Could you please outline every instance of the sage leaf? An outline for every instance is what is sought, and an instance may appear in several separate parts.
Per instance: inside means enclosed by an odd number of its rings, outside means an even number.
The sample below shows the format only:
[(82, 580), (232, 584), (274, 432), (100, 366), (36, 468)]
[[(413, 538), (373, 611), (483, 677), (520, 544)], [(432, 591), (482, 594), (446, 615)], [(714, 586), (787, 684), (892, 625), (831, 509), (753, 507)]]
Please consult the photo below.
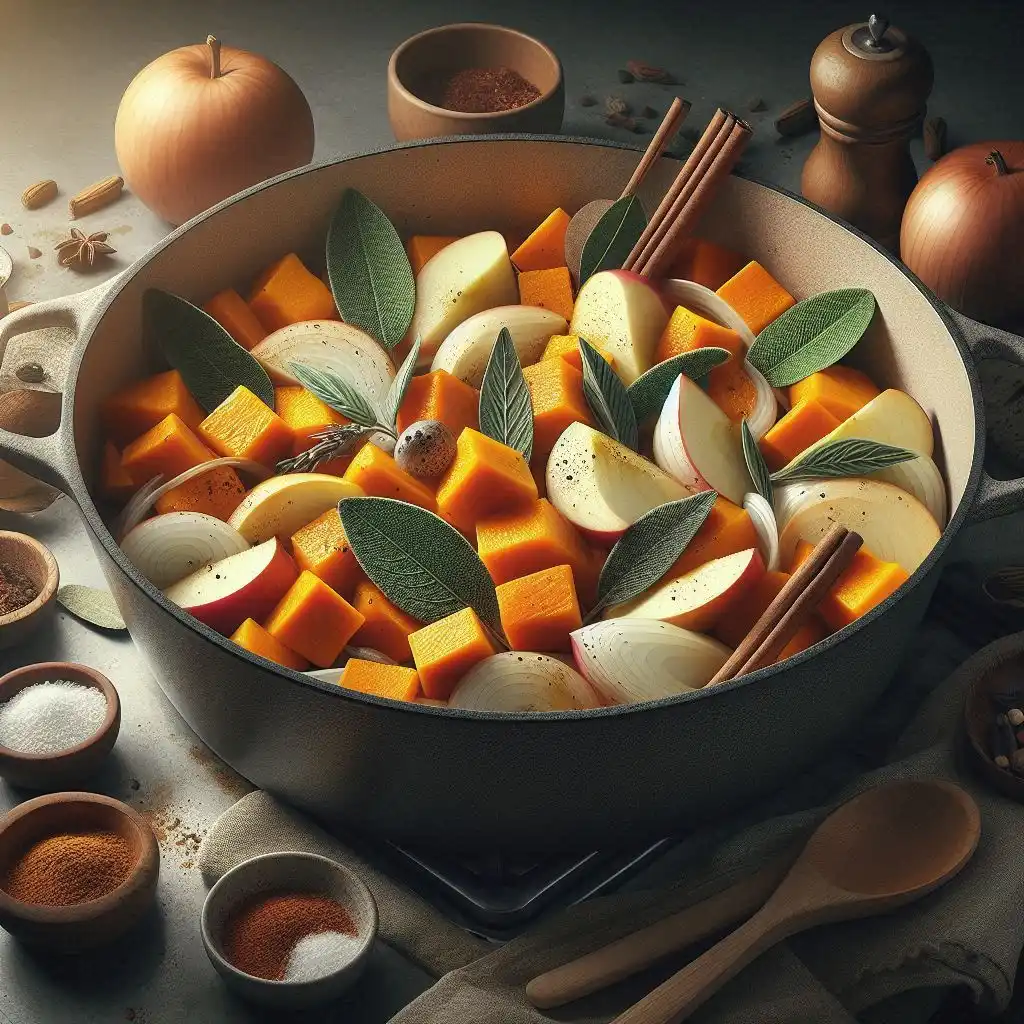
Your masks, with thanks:
[(145, 336), (154, 341), (170, 366), (180, 373), (189, 391), (206, 412), (212, 412), (240, 386), (244, 386), (273, 410), (275, 402), (273, 385), (265, 370), (255, 358), (232, 338), (219, 323), (202, 310), (176, 295), (157, 289), (147, 289), (142, 298), (143, 327)]
[(647, 217), (638, 198), (633, 195), (618, 200), (606, 211), (594, 227), (583, 246), (580, 269), (580, 286), (595, 273), (605, 270), (618, 269), (622, 267), (647, 225)]
[(808, 450), (794, 462), (773, 474), (771, 479), (775, 483), (787, 482), (817, 478), (864, 476), (881, 469), (918, 458), (918, 453), (903, 448), (865, 439), (851, 438), (833, 442)]
[(772, 477), (757, 443), (752, 434), (745, 418), (741, 424), (741, 436), (742, 448), (747, 468), (758, 494), (771, 504), (773, 500)]
[(417, 364), (420, 350), (420, 340), (418, 336), (414, 341), (409, 353), (399, 369), (389, 388), (384, 404), (383, 415), (383, 420), (386, 425), (391, 426), (397, 431), (397, 419), (399, 411)]
[(708, 516), (718, 496), (715, 491), (704, 491), (692, 496), (660, 505), (639, 518), (628, 528), (610, 551), (599, 576), (596, 605), (587, 617), (591, 621), (601, 609), (631, 600), (660, 581), (685, 550)]
[(371, 201), (355, 189), (346, 189), (329, 227), (326, 250), (327, 273), (336, 304), (344, 320), (361, 328), (390, 350), (404, 338), (412, 319), (415, 306), (415, 282), (408, 256), (396, 230), (383, 212)]
[(344, 378), (328, 370), (299, 363), (290, 363), (289, 368), (301, 384), (327, 405), (356, 424), (366, 427), (376, 427), (381, 417), (368, 399), (364, 397), (354, 385)]
[(56, 595), (57, 602), (76, 618), (102, 629), (110, 631), (125, 631), (127, 627), (110, 592), (104, 589), (80, 585), (66, 585), (59, 588)]
[(485, 368), (481, 385), (479, 405), (479, 421), (481, 432), (509, 447), (518, 450), (528, 462), (532, 455), (534, 432), (531, 396), (522, 371), (517, 351), (507, 328), (501, 328)]
[(579, 343), (582, 359), (584, 396), (602, 431), (619, 442), (635, 451), (638, 446), (638, 436), (637, 419), (628, 393), (621, 380), (601, 354), (586, 339), (580, 338)]
[(868, 289), (851, 288), (824, 292), (799, 302), (765, 327), (747, 352), (747, 358), (765, 377), (772, 387), (786, 387), (836, 363), (852, 349), (864, 334), (872, 320), (876, 307), (875, 297)]
[(495, 587), (490, 575), (471, 544), (454, 528), (432, 512), (396, 499), (373, 497), (353, 497), (340, 500), (338, 508), (345, 534), (358, 562), (371, 581), (397, 606), (420, 622), (431, 623), (468, 607), (473, 608), (482, 622), (500, 638), (502, 633)]
[(629, 386), (628, 391), (637, 422), (641, 423), (660, 411), (677, 377), (681, 374), (696, 382), (716, 366), (724, 363), (732, 356), (728, 350), (716, 347), (704, 347), (681, 353), (657, 364), (640, 376)]

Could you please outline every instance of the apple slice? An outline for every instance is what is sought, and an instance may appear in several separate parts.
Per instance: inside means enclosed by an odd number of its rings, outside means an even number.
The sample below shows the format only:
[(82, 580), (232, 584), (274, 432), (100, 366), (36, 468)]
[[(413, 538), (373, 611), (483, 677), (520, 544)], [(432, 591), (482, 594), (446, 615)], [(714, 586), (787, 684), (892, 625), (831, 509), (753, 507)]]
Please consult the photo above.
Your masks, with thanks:
[(164, 590), (167, 598), (218, 632), (229, 635), (247, 618), (263, 622), (299, 575), (297, 567), (277, 537), (259, 545), (205, 566)]
[(437, 350), (431, 366), (431, 371), (444, 370), (476, 388), (480, 387), (484, 371), (499, 332), (503, 327), (508, 329), (521, 364), (525, 366), (538, 362), (551, 335), (566, 333), (567, 321), (557, 313), (539, 307), (519, 305), (510, 305), (484, 311), (467, 319), (450, 333)]
[(614, 270), (599, 272), (588, 279), (579, 292), (568, 333), (579, 336), (614, 356), (616, 370), (627, 386), (652, 366), (656, 347), (669, 318), (669, 311), (658, 290), (645, 278), (628, 271)]
[(227, 520), (250, 544), (257, 544), (276, 536), (286, 539), (335, 505), (343, 498), (363, 495), (362, 488), (339, 477), (321, 473), (297, 473), (273, 477), (254, 486)]
[(739, 429), (707, 394), (693, 381), (681, 374), (672, 386), (656, 425), (653, 440), (653, 456), (658, 466), (681, 483), (692, 494), (712, 488), (735, 504), (742, 504), (744, 495), (754, 489), (743, 455)]
[(547, 497), (559, 512), (590, 539), (605, 546), (611, 546), (632, 523), (655, 507), (688, 496), (685, 488), (646, 459), (605, 435), (580, 422), (574, 422), (560, 435), (548, 458), (546, 473)]
[(623, 618), (655, 619), (687, 629), (698, 631), (710, 630), (765, 574), (764, 562), (756, 549), (751, 548), (710, 561), (682, 576), (662, 583), (632, 601), (609, 608), (605, 614), (604, 619)]
[(494, 307), (517, 303), (519, 299), (518, 286), (504, 237), (496, 231), (484, 231), (461, 238), (442, 249), (423, 266), (416, 278), (416, 306), (408, 334), (409, 339), (419, 337), (421, 342), (421, 358), (424, 363), (431, 359), (444, 339), (460, 324), (475, 314)]

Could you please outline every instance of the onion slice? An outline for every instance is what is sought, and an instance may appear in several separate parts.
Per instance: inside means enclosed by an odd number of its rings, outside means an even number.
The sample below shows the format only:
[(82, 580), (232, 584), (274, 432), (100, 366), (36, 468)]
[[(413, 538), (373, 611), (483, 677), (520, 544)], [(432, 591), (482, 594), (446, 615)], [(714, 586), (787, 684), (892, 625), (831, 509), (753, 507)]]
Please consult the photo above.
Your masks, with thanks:
[(620, 618), (599, 621), (571, 633), (574, 658), (579, 669), (602, 698), (611, 704), (625, 704), (655, 700), (702, 688), (710, 681), (729, 656), (729, 648), (717, 641), (695, 632), (658, 620), (635, 618)]
[(945, 526), (948, 514), (946, 486), (941, 473), (933, 460), (924, 454), (915, 459), (887, 467), (870, 474), (871, 477), (893, 484), (912, 494), (925, 505), (941, 528)]
[(250, 545), (238, 532), (226, 523), (210, 515), (193, 512), (175, 512), (156, 516), (136, 525), (121, 541), (122, 551), (143, 575), (162, 590), (179, 581), (203, 566), (246, 550)]
[(540, 712), (581, 710), (599, 707), (600, 702), (589, 684), (578, 672), (557, 659), (541, 654), (511, 651), (491, 656), (478, 663), (462, 678), (449, 699), (447, 706), (464, 710), (495, 712)]
[(756, 393), (755, 406), (747, 420), (748, 426), (755, 440), (759, 441), (776, 422), (779, 406), (775, 391), (764, 377), (748, 360), (744, 360), (744, 371), (753, 383)]
[(773, 507), (763, 496), (755, 492), (750, 492), (744, 496), (743, 505), (753, 524), (758, 537), (758, 546), (768, 571), (777, 571), (780, 567), (780, 549), (778, 528)]

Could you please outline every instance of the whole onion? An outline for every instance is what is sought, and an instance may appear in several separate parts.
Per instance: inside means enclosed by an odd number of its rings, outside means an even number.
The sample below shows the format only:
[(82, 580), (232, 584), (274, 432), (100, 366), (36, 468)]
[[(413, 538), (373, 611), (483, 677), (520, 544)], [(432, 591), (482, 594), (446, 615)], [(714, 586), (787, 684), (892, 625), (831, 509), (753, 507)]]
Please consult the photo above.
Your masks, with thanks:
[(262, 56), (222, 45), (211, 35), (206, 43), (179, 48), (154, 60), (135, 77), (122, 97), (115, 121), (115, 148), (126, 184), (149, 208), (173, 224), (179, 224), (241, 190), (310, 161), (314, 146), (314, 128), (310, 107), (298, 86), (282, 69)]
[(1024, 324), (1024, 260), (1021, 256), (1021, 240), (1024, 236), (1024, 140), (973, 144), (949, 153), (924, 174), (912, 194), (902, 219), (901, 258), (941, 300), (974, 319), (1012, 330)]

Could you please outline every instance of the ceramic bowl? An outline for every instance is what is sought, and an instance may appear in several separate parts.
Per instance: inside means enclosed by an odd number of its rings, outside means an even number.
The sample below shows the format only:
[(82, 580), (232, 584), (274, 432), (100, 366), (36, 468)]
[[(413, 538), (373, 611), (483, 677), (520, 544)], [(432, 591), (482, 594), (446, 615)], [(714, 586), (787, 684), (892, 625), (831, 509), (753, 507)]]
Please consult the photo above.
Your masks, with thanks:
[[(85, 792), (65, 792), (39, 797), (17, 806), (0, 821), (0, 925), (24, 943), (71, 953), (113, 941), (137, 924), (154, 902), (161, 859), (156, 838), (148, 822), (132, 808), (110, 797)], [(69, 906), (44, 906), (16, 901), (3, 890), (3, 882), (13, 864), (36, 842), (65, 832), (111, 831), (123, 837), (136, 857), (135, 865), (123, 883), (100, 899)]]
[[(347, 868), (325, 857), (307, 853), (288, 852), (264, 855), (243, 862), (225, 874), (212, 888), (204, 904), (201, 920), (202, 940), (211, 962), (230, 988), (249, 1001), (282, 1008), (297, 1008), (321, 1004), (339, 996), (356, 981), (364, 969), (375, 940), (378, 924), (377, 908), (373, 896), (360, 878)], [(242, 905), (259, 896), (281, 891), (318, 893), (333, 898), (345, 907), (356, 926), (359, 943), (352, 956), (329, 974), (315, 980), (302, 982), (272, 981), (254, 977), (234, 967), (224, 956), (223, 941), (226, 922)]]
[[(561, 65), (554, 51), (538, 40), (508, 27), (479, 23), (458, 23), (427, 30), (407, 39), (393, 52), (388, 65), (388, 116), (396, 139), (402, 141), (443, 136), (517, 132), (558, 133), (564, 113), (564, 85)], [(521, 108), (493, 113), (462, 113), (439, 106), (439, 83), (454, 72), (470, 68), (508, 67), (539, 88), (541, 96)]]
[(0, 775), (13, 785), (40, 790), (53, 790), (79, 784), (99, 767), (111, 750), (118, 736), (120, 723), (120, 703), (117, 691), (108, 679), (96, 670), (80, 664), (65, 662), (31, 664), (12, 671), (0, 678), (0, 706), (27, 687), (44, 681), (64, 680), (96, 688), (106, 697), (107, 714), (99, 730), (84, 742), (60, 752), (49, 754), (32, 754), (14, 750), (0, 744)]
[(36, 598), (22, 607), (5, 615), (0, 615), (0, 649), (7, 648), (23, 641), (44, 623), (52, 618), (59, 581), (59, 571), (56, 560), (47, 547), (28, 535), (7, 531), (0, 531), (0, 564), (10, 565), (25, 574), (39, 590)]

